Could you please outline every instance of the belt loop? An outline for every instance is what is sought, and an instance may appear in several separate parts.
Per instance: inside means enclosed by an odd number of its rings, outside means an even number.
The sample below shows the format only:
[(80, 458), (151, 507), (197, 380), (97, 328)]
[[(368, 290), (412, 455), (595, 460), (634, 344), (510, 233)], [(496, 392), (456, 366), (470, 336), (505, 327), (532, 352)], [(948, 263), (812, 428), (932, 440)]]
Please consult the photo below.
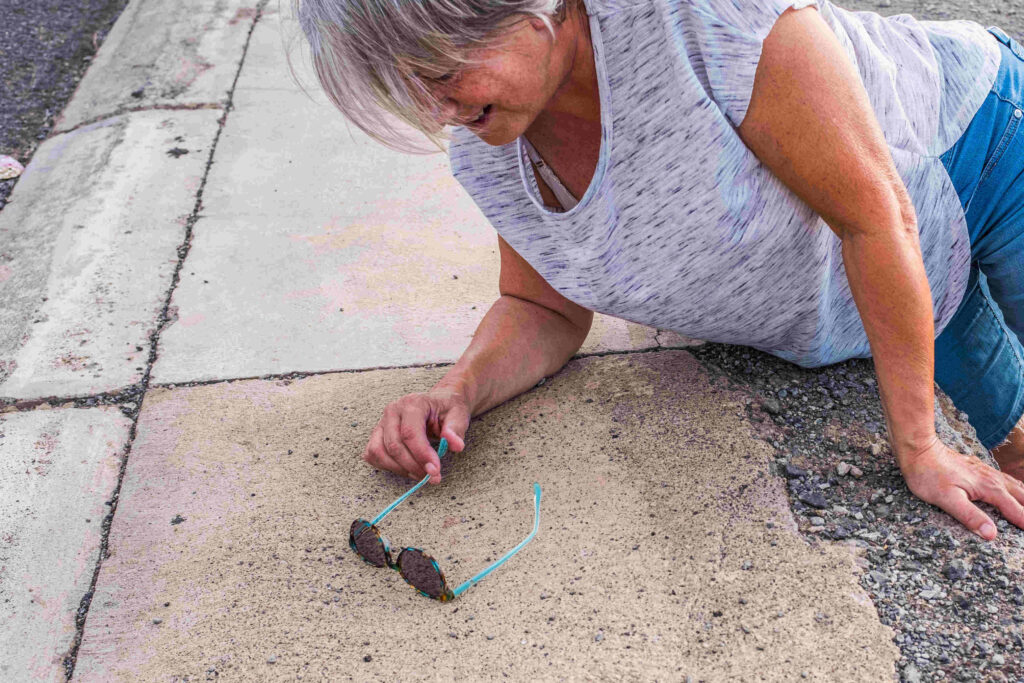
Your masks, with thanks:
[(1001, 42), (1007, 46), (1007, 47), (1011, 47), (1011, 40), (1009, 36), (1002, 29), (997, 26), (989, 26), (986, 30), (994, 36)]
[(1000, 28), (996, 26), (987, 27), (987, 31), (993, 35), (998, 40), (1005, 45), (1020, 59), (1024, 62), (1024, 46), (1013, 39)]

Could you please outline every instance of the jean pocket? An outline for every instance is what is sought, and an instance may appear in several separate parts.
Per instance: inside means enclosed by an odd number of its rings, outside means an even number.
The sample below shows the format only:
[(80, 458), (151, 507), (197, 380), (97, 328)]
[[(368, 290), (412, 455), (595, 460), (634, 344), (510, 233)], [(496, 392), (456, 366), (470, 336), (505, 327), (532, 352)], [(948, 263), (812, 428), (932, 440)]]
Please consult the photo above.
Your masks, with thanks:
[(1021, 123), (1022, 111), (1014, 106), (1012, 111), (1009, 115), (1007, 124), (997, 146), (986, 163), (979, 178), (979, 184), (986, 180), (998, 164), (1017, 131)]

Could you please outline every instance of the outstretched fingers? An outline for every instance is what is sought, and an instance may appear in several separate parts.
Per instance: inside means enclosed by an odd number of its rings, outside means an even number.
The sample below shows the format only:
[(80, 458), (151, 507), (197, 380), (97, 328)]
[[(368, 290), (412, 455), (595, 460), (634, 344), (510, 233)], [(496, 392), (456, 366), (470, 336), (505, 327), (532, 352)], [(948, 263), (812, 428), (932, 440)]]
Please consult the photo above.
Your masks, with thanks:
[(1015, 477), (1005, 473), (1002, 474), (1006, 488), (1018, 503), (1024, 504), (1024, 483)]
[(936, 504), (959, 521), (966, 527), (985, 540), (993, 540), (996, 536), (996, 528), (991, 518), (972, 502), (963, 488), (955, 486), (947, 490)]
[(1005, 519), (1019, 528), (1024, 529), (1024, 507), (1021, 502), (1024, 497), (1024, 491), (1021, 487), (1019, 481), (1000, 473), (997, 484), (990, 495), (985, 497), (986, 501), (997, 507)]

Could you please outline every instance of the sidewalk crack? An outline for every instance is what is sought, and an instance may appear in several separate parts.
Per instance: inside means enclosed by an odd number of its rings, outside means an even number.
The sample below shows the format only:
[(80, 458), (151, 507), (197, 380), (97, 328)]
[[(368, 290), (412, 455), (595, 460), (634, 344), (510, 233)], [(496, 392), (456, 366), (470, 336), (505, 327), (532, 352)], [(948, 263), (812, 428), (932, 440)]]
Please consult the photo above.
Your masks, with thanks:
[(63, 660), (66, 681), (70, 681), (73, 677), (91, 603), (105, 558), (109, 556), (109, 533), (117, 510), (120, 493), (132, 447), (136, 436), (142, 402), (149, 388), (152, 371), (158, 356), (158, 346), (160, 337), (169, 320), (169, 311), (174, 292), (180, 280), (182, 268), (190, 250), (194, 227), (200, 217), (203, 206), (203, 195), (220, 139), (233, 105), (235, 91), (251, 44), (253, 33), (261, 18), (269, 0), (260, 0), (247, 36), (233, 81), (229, 90), (223, 114), (218, 121), (218, 129), (214, 137), (192, 211), (186, 223), (184, 239), (177, 252), (178, 259), (156, 328), (150, 335), (150, 354), (142, 380), (134, 389), (133, 396), (137, 398), (127, 441), (123, 450), (117, 484), (109, 502), (109, 511), (103, 521), (99, 554), (89, 589), (81, 599), (76, 618), (76, 631), (72, 644)]
[(74, 132), (80, 129), (111, 119), (134, 113), (153, 111), (184, 111), (217, 110), (225, 109), (229, 103), (224, 102), (220, 103), (159, 104), (154, 104), (135, 107), (123, 107), (113, 112), (97, 116), (79, 123), (66, 129), (56, 129), (51, 137), (55, 137)]

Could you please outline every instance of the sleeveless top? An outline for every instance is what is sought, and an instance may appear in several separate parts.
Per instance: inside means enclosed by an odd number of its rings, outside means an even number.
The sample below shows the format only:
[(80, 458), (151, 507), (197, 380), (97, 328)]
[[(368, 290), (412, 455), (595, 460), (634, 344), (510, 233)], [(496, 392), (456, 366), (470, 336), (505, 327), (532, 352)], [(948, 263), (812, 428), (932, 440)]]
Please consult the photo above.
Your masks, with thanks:
[(818, 215), (783, 185), (742, 142), (736, 131), (746, 114), (762, 43), (778, 16), (789, 7), (816, 6), (858, 69), (898, 171), (915, 206), (926, 273), (931, 288), (936, 336), (959, 306), (969, 274), (970, 244), (961, 202), (939, 158), (960, 136), (992, 88), (1001, 58), (997, 42), (982, 26), (970, 21), (928, 22), (904, 14), (886, 18), (871, 12), (848, 12), (824, 0), (586, 0), (599, 85), (602, 126), (601, 153), (589, 188), (573, 209), (560, 213), (544, 207), (522, 139), (492, 148), (464, 129), (456, 129), (449, 152), (453, 173), (502, 237), (563, 296), (586, 308), (703, 340), (751, 346), (808, 368), (871, 355), (867, 337), (851, 294), (842, 260), (841, 242)]

